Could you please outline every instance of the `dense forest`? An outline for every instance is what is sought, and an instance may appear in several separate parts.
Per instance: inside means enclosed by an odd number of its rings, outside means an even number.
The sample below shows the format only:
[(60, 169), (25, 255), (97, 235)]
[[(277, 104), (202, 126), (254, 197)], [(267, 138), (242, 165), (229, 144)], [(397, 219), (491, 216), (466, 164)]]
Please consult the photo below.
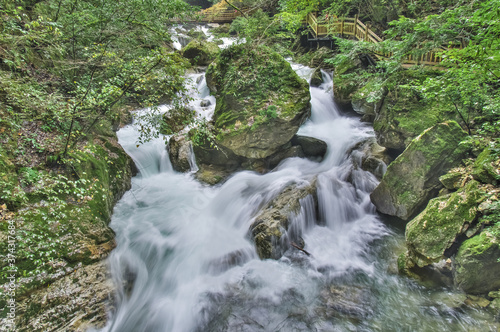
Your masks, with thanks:
[[(432, 141), (429, 146), (456, 145), (463, 149), (457, 162), (444, 170), (443, 191), (431, 193), (408, 214), (391, 213), (379, 206), (387, 204), (371, 196), (378, 210), (416, 225), (430, 199), (456, 199), (455, 192), (470, 204), (475, 214), (467, 225), (474, 233), (453, 234), (452, 244), (435, 257), (418, 251), (419, 232), (407, 227), (408, 248), (398, 260), (399, 272), (420, 279), (423, 271), (435, 273), (432, 263), (460, 256), (462, 243), (487, 237), (496, 247), (487, 269), (499, 271), (500, 211), (499, 191), (500, 175), (500, 0), (246, 0), (213, 2), (173, 0), (0, 0), (0, 248), (1, 320), (7, 326), (27, 331), (78, 330), (78, 326), (66, 326), (90, 300), (89, 294), (79, 295), (83, 302), (67, 312), (57, 312), (57, 301), (68, 304), (73, 294), (49, 304), (41, 291), (73, 282), (74, 289), (94, 287), (85, 283), (105, 283), (106, 265), (102, 262), (116, 245), (114, 231), (108, 228), (114, 205), (130, 187), (131, 178), (139, 171), (119, 144), (115, 132), (131, 122), (133, 110), (151, 108), (151, 112), (142, 116), (138, 146), (162, 135), (179, 133), (189, 123), (195, 128), (181, 134), (198, 151), (209, 151), (208, 164), (217, 164), (211, 158), (238, 160), (238, 168), (266, 173), (265, 167), (278, 165), (274, 153), (239, 151), (241, 142), (232, 142), (243, 121), (240, 115), (229, 114), (223, 107), (252, 104), (243, 110), (250, 120), (249, 127), (255, 135), (270, 129), (266, 126), (284, 117), (280, 110), (309, 104), (309, 95), (297, 97), (305, 87), (283, 58), (332, 73), (334, 100), (353, 114), (362, 113), (362, 120), (372, 124), (379, 144), (386, 149), (388, 169), (381, 186), (405, 186), (389, 177), (403, 178), (408, 169), (396, 170), (408, 148), (413, 139), (444, 122), (455, 121), (465, 134), (454, 141)], [(356, 16), (384, 40), (376, 44), (335, 35), (328, 36), (333, 48), (309, 48), (302, 42), (310, 34), (304, 21), (311, 12), (325, 25), (333, 19)], [(207, 85), (217, 98), (214, 122), (196, 119), (186, 106), (190, 100), (186, 76), (215, 61), (207, 70)], [(240, 44), (223, 50), (210, 50), (193, 27), (200, 23), (200, 11), (213, 3), (239, 16), (230, 23), (212, 27), (215, 39), (238, 38)], [(452, 278), (451, 284), (495, 304), (500, 308), (499, 279), (491, 280), (493, 289), (477, 287)], [(81, 317), (87, 322), (102, 327), (106, 320), (107, 293)], [(407, 65), (404, 60), (437, 49), (441, 60), (437, 66)], [(173, 46), (181, 25), (190, 26), (190, 43), (182, 51)], [(218, 183), (229, 175), (228, 169), (210, 174), (207, 183)], [(177, 119), (160, 116), (160, 105), (173, 105)], [(208, 50), (188, 56), (196, 41)], [(305, 120), (306, 112), (293, 124), (295, 132)], [(382, 61), (373, 54), (391, 54)], [(449, 158), (445, 152), (432, 158)], [(289, 99), (280, 100), (270, 90)], [(406, 197), (397, 203), (406, 206)], [(260, 258), (269, 258), (259, 249)], [(87, 281), (91, 274), (100, 276)], [(473, 249), (480, 252), (482, 243)]]

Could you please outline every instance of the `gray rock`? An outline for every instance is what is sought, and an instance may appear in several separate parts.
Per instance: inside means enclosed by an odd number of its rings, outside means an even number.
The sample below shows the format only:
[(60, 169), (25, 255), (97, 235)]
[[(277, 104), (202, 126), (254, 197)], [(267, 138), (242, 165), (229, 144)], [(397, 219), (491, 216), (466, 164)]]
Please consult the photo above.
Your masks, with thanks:
[(303, 152), (305, 156), (310, 157), (319, 157), (323, 158), (326, 153), (327, 149), (327, 144), (323, 141), (319, 139), (311, 137), (295, 135), (291, 141), (292, 145), (297, 145), (301, 147)]
[(370, 197), (377, 210), (385, 214), (396, 216), (404, 220), (408, 220), (422, 210), (422, 207), (443, 187), (438, 178), (445, 174), (453, 167), (459, 165), (467, 150), (465, 146), (459, 144), (467, 135), (456, 122), (450, 121), (436, 125), (426, 130), (411, 142), (407, 149), (390, 164), (382, 180)]
[(288, 239), (284, 236), (290, 225), (291, 217), (299, 213), (301, 207), (300, 200), (310, 195), (315, 199), (316, 185), (315, 183), (305, 186), (299, 186), (295, 184), (286, 187), (279, 195), (266, 205), (266, 206), (255, 219), (250, 228), (251, 234), (256, 246), (257, 252), (260, 258), (264, 259), (268, 258), (279, 259), (288, 248)]
[(192, 143), (186, 139), (183, 135), (173, 135), (170, 139), (167, 145), (167, 149), (169, 156), (173, 169), (179, 172), (187, 172), (191, 170), (190, 160), (192, 151)]
[(320, 68), (316, 68), (313, 72), (310, 81), (310, 86), (314, 87), (318, 87), (323, 83), (324, 83), (321, 70)]
[(112, 297), (115, 287), (107, 272), (107, 266), (105, 262), (101, 261), (96, 263), (78, 268), (71, 274), (54, 282), (19, 300), (16, 314), (24, 319), (19, 319), (17, 327), (19, 331), (54, 331), (83, 332), (92, 327), (97, 328), (103, 328), (107, 320), (107, 308), (112, 304)]

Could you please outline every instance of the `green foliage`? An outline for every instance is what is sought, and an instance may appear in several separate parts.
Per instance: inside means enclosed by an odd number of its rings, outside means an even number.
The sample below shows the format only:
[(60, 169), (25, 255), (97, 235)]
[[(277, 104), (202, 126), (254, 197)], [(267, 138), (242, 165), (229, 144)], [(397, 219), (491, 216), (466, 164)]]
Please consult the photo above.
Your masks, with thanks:
[(194, 145), (199, 146), (204, 146), (208, 142), (211, 147), (217, 148), (216, 141), (215, 143), (216, 138), (211, 124), (204, 118), (202, 119), (196, 119), (195, 121), (194, 128), (188, 133), (188, 137)]
[(277, 107), (273, 105), (271, 105), (266, 109), (262, 109), (264, 110), (259, 111), (259, 115), (272, 119), (278, 118), (277, 117)]
[[(495, 0), (489, 0), (471, 5), (458, 6), (448, 9), (439, 15), (432, 15), (420, 20), (411, 20), (403, 17), (392, 23), (393, 28), (388, 33), (392, 38), (387, 44), (394, 43), (398, 47), (394, 57), (400, 61), (409, 54), (415, 55), (445, 45), (451, 46), (448, 50), (443, 50), (441, 55), (443, 59), (441, 64), (446, 70), (415, 85), (423, 98), (439, 100), (448, 105), (462, 120), (462, 124), (471, 132), (475, 130), (484, 135), (498, 136), (500, 126), (500, 98), (497, 92), (499, 87), (500, 69), (500, 24), (497, 18), (500, 11), (500, 3)], [(455, 47), (460, 39), (465, 45), (462, 49)]]

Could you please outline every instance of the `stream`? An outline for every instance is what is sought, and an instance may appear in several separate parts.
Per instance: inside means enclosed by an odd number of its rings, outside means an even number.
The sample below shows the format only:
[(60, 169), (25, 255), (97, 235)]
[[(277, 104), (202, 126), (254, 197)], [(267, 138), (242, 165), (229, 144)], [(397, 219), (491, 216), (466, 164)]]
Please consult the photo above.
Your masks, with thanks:
[[(358, 168), (352, 149), (359, 143), (375, 136), (373, 129), (355, 117), (345, 116), (333, 101), (331, 77), (324, 73), (325, 83), (318, 88), (311, 87), (312, 116), (300, 129), (299, 134), (319, 138), (328, 144), (327, 154), (321, 162), (300, 158), (288, 158), (271, 172), (264, 175), (248, 171), (238, 172), (221, 185), (211, 187), (195, 180), (193, 172), (184, 174), (173, 171), (162, 137), (136, 148), (138, 135), (137, 122), (118, 131), (119, 142), (136, 163), (140, 173), (132, 179), (132, 187), (115, 206), (111, 226), (116, 233), (117, 247), (109, 257), (111, 275), (118, 286), (115, 308), (111, 308), (108, 325), (100, 331), (112, 332), (169, 331), (177, 332), (200, 331), (496, 331), (498, 327), (489, 314), (463, 305), (464, 294), (446, 288), (427, 288), (397, 274), (396, 255), (401, 252), (404, 241), (403, 231), (386, 224), (379, 218), (368, 196), (379, 182), (373, 175)], [(309, 257), (292, 246), (280, 260), (260, 260), (249, 236), (249, 228), (261, 208), (290, 184), (306, 185), (317, 182), (317, 208), (310, 196), (301, 200), (301, 211), (292, 218), (291, 230), (302, 234)], [(211, 118), (216, 99), (209, 95), (203, 73), (190, 74), (192, 106), (200, 117)], [(292, 65), (300, 76), (309, 78), (312, 69), (297, 65)], [(202, 99), (209, 99), (213, 105), (203, 108), (199, 106)]]

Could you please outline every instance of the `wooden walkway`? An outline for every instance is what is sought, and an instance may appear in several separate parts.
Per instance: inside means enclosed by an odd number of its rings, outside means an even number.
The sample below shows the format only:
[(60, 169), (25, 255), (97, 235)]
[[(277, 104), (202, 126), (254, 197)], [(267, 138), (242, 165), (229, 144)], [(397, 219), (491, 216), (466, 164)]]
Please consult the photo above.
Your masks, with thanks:
[(223, 8), (223, 9), (211, 7), (203, 10), (199, 13), (199, 21), (206, 23), (230, 23), (237, 17), (241, 16), (241, 13), (236, 10), (232, 8)]
[[(342, 37), (351, 36), (361, 41), (377, 44), (383, 41), (383, 39), (370, 29), (369, 25), (363, 23), (357, 18), (334, 18), (330, 19), (326, 22), (319, 22), (317, 18), (313, 13), (309, 13), (306, 19), (306, 23), (316, 39), (334, 35), (339, 35)], [(424, 53), (419, 56), (415, 56), (409, 55), (402, 63), (407, 67), (414, 65), (421, 65), (436, 66), (443, 60), (438, 54), (448, 48), (442, 47)], [(393, 53), (391, 52), (383, 53), (374, 51), (373, 54), (377, 60), (386, 60), (392, 57)], [(462, 49), (463, 45), (458, 46)]]
[[(370, 29), (369, 25), (360, 21), (357, 16), (354, 18), (332, 18), (327, 21), (320, 22), (314, 13), (309, 13), (306, 18), (306, 24), (316, 40), (317, 39), (328, 38), (334, 35), (357, 38), (357, 40), (377, 44), (384, 40)], [(240, 12), (232, 8), (210, 7), (200, 12), (198, 21), (206, 23), (231, 23), (236, 17), (242, 16)], [(408, 55), (402, 64), (406, 67), (417, 65), (437, 66), (443, 60), (438, 54), (447, 48), (441, 47), (424, 53), (419, 56)], [(375, 60), (386, 60), (392, 57), (393, 53), (389, 52), (385, 53), (374, 51), (373, 56)], [(463, 45), (458, 46), (463, 48)]]

